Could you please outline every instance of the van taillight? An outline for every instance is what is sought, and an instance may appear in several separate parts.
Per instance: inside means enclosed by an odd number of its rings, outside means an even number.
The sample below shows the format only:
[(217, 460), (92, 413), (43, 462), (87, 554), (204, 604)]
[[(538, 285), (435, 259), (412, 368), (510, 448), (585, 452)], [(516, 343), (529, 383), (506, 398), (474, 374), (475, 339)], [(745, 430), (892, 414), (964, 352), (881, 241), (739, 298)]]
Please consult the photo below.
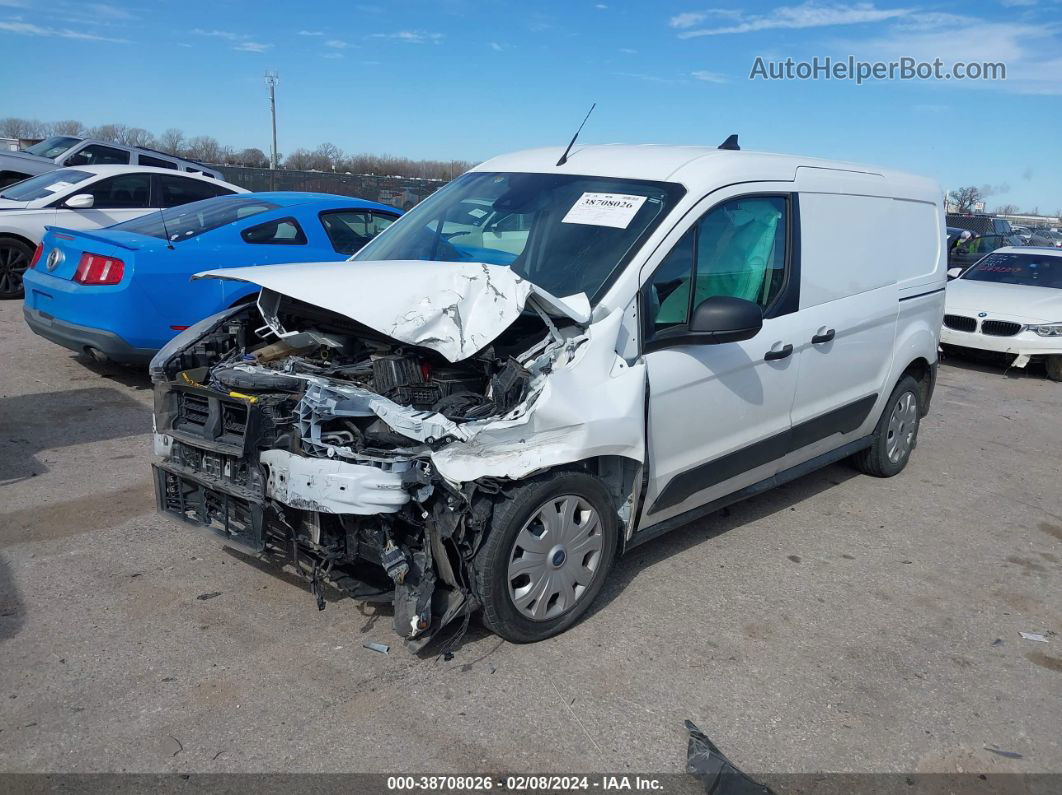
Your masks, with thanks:
[(85, 252), (81, 257), (73, 281), (88, 285), (114, 285), (120, 282), (124, 273), (124, 264), (122, 260)]
[(30, 269), (34, 269), (41, 257), (43, 250), (43, 242), (38, 244), (33, 254), (28, 267)]

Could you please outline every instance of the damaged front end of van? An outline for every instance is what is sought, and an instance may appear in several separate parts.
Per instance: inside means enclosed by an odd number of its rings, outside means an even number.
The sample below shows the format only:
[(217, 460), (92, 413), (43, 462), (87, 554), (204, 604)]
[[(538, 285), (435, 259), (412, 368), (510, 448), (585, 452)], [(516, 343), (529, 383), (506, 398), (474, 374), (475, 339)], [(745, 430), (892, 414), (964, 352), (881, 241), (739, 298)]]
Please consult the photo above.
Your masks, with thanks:
[[(606, 485), (611, 514), (606, 520), (621, 534), (632, 526), (644, 453), (645, 365), (616, 353), (624, 331), (620, 311), (594, 318), (585, 294), (557, 298), (501, 265), (410, 260), (309, 264), (211, 271), (199, 277), (249, 281), (262, 287), (257, 303), (236, 307), (197, 324), (161, 350), (150, 366), (155, 386), (155, 483), (159, 511), (213, 531), (228, 544), (300, 571), (308, 580), (322, 610), (326, 583), (358, 599), (393, 603), (395, 631), (415, 650), (454, 620), (464, 620), (481, 605), (484, 582), (476, 562), (496, 516), (519, 484), (558, 470), (586, 471)], [(554, 563), (578, 551), (586, 565), (609, 551), (591, 527), (560, 554), (546, 550)], [(568, 608), (564, 592), (525, 597), (528, 614)], [(566, 586), (578, 593), (578, 571)]]

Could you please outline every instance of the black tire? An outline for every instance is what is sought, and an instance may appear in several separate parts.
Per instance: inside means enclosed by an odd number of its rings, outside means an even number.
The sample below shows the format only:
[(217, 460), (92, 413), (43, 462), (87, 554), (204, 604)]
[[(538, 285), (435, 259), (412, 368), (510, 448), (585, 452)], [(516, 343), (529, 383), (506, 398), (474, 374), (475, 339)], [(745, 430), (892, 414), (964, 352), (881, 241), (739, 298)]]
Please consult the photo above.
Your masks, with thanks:
[[(877, 477), (891, 477), (900, 473), (907, 464), (911, 453), (917, 444), (917, 436), (923, 411), (923, 392), (919, 383), (912, 376), (904, 376), (894, 389), (873, 432), (873, 442), (870, 447), (851, 456), (849, 460), (854, 467), (863, 473)], [(897, 432), (896, 426), (890, 427), (894, 412), (900, 410), (901, 405), (910, 405), (905, 402), (909, 394), (913, 403), (913, 419), (903, 423), (900, 429), (901, 436), (910, 433), (910, 442), (900, 456), (890, 456), (890, 449)]]
[[(560, 633), (572, 626), (586, 611), (597, 596), (611, 568), (616, 552), (619, 532), (618, 519), (607, 491), (599, 480), (587, 474), (575, 472), (558, 472), (521, 483), (497, 498), (487, 537), (473, 562), (485, 626), (509, 642), (523, 643), (540, 641)], [(509, 566), (515, 555), (517, 536), (551, 500), (561, 501), (565, 496), (583, 500), (597, 514), (601, 545), (591, 581), (576, 594), (572, 605), (554, 617), (537, 620), (530, 618), (518, 609), (510, 592)], [(546, 590), (547, 598), (553, 598)]]
[(0, 299), (15, 299), (23, 297), (24, 293), (22, 278), (34, 253), (34, 249), (22, 241), (14, 238), (6, 237), (0, 239)]
[(1045, 358), (1045, 367), (1048, 378), (1057, 382), (1062, 382), (1062, 355), (1052, 355)]

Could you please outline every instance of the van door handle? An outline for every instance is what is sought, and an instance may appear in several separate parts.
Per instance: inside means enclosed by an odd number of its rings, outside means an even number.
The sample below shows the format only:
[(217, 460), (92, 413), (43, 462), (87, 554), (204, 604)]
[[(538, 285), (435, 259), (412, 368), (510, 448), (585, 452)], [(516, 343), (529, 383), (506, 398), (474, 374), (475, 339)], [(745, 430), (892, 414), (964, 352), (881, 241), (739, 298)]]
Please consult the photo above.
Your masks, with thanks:
[(766, 353), (764, 358), (768, 361), (784, 359), (790, 356), (793, 351), (793, 347), (791, 344), (787, 344), (782, 348), (778, 350), (771, 350)]
[(813, 344), (823, 344), (832, 341), (835, 337), (835, 329), (827, 329), (824, 333), (813, 336), (811, 342)]

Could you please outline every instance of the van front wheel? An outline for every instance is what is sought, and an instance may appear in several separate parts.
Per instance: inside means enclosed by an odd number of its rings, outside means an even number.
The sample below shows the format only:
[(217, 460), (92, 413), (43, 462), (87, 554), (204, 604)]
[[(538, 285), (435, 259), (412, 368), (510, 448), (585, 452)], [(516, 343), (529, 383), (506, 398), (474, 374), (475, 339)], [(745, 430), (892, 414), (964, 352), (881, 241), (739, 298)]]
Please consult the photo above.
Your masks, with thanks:
[(922, 389), (914, 378), (906, 375), (898, 384), (891, 395), (873, 433), (871, 446), (853, 455), (849, 460), (861, 472), (878, 477), (892, 477), (904, 469), (916, 444), (922, 410)]
[(562, 472), (522, 483), (501, 495), (495, 507), (487, 539), (473, 560), (484, 622), (491, 631), (512, 642), (533, 642), (556, 635), (573, 625), (586, 611), (599, 592), (610, 569), (617, 546), (618, 520), (607, 491), (600, 481), (586, 473)]

